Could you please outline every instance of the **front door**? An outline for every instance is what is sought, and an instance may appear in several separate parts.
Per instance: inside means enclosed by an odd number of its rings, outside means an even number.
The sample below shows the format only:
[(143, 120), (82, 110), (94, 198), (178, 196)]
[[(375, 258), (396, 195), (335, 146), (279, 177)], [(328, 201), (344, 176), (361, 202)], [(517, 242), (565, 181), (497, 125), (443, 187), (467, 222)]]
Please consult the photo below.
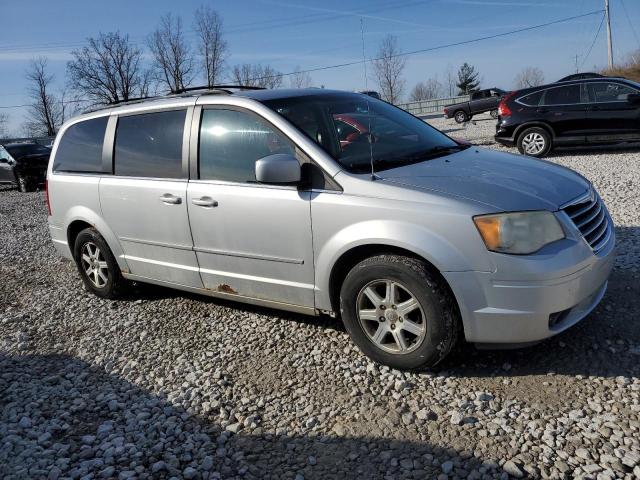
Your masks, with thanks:
[(102, 177), (99, 188), (103, 216), (116, 235), (122, 247), (131, 275), (193, 287), (202, 287), (190, 232), (186, 199), (187, 193), (188, 131), (185, 136), (185, 123), (190, 123), (186, 109), (173, 110), (118, 117), (113, 151), (114, 175)]
[(640, 140), (640, 105), (629, 102), (627, 97), (631, 94), (638, 93), (638, 91), (626, 85), (616, 82), (603, 82), (588, 83), (590, 100), (587, 114), (589, 122), (589, 130), (587, 134), (587, 141), (596, 143), (625, 140)]
[(310, 192), (300, 190), (295, 186), (278, 186), (258, 184), (255, 178), (255, 161), (265, 156), (278, 153), (295, 153), (295, 147), (283, 134), (265, 120), (249, 111), (232, 107), (202, 109), (199, 131), (199, 142), (192, 141), (192, 155), (199, 157), (197, 168), (192, 169), (188, 190), (187, 203), (194, 246), (205, 288), (221, 293), (308, 307), (314, 307), (314, 276), (310, 204)]
[(13, 168), (14, 162), (12, 158), (7, 151), (7, 150), (0, 146), (0, 183), (12, 183), (15, 181), (15, 177), (13, 173)]

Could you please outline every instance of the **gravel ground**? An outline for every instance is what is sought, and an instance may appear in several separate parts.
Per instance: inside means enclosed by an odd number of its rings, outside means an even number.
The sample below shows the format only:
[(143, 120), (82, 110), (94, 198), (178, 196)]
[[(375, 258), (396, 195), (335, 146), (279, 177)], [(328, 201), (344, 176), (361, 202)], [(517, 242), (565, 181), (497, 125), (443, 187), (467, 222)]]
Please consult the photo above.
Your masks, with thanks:
[[(595, 183), (615, 219), (620, 250), (607, 295), (591, 316), (568, 332), (526, 350), (482, 351), (463, 344), (445, 364), (430, 373), (403, 373), (373, 364), (355, 349), (338, 320), (318, 319), (240, 305), (143, 285), (122, 301), (104, 301), (85, 292), (72, 264), (56, 256), (48, 236), (42, 193), (21, 194), (11, 188), (0, 188), (0, 478), (188, 478), (307, 479), (544, 478), (640, 478), (640, 240), (640, 149), (618, 148), (557, 152), (550, 160), (578, 170)], [(491, 147), (493, 122), (482, 118), (464, 127), (438, 118), (428, 120), (449, 133)]]

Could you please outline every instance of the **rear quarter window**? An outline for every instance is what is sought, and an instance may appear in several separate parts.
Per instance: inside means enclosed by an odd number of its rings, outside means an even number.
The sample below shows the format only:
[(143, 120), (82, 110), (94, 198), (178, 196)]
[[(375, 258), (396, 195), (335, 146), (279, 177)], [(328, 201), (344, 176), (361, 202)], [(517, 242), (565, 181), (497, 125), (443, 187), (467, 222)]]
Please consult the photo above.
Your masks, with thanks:
[(543, 95), (543, 91), (539, 91), (524, 96), (519, 98), (518, 98), (517, 102), (527, 106), (538, 106)]
[(70, 126), (63, 135), (59, 143), (54, 160), (53, 171), (64, 172), (93, 173), (106, 173), (102, 161), (102, 151), (104, 138), (108, 117), (106, 116), (80, 122)]

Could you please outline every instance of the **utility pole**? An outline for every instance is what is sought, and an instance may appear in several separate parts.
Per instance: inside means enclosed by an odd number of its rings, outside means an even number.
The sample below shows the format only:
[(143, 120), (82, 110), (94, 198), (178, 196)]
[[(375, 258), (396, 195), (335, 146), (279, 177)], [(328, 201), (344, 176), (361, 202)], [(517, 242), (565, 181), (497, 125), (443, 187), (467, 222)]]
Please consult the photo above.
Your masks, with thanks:
[(607, 27), (608, 51), (608, 68), (611, 69), (613, 68), (613, 58), (612, 37), (611, 28), (610, 15), (610, 11), (609, 0), (605, 0), (605, 11)]
[(577, 53), (575, 56), (575, 73), (579, 73), (578, 60), (579, 56)]

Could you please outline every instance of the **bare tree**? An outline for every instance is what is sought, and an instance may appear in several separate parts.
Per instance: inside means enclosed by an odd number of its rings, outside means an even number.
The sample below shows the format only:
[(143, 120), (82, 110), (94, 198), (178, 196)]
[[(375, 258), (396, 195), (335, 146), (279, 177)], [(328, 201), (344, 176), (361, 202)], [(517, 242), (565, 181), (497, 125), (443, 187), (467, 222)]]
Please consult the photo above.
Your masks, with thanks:
[(150, 80), (150, 74), (148, 70), (144, 70), (142, 64), (142, 52), (129, 41), (128, 35), (121, 35), (118, 31), (105, 34), (100, 33), (98, 38), (88, 38), (88, 45), (79, 50), (71, 51), (74, 59), (67, 63), (67, 71), (69, 79), (69, 85), (77, 97), (84, 97), (96, 104), (104, 104), (127, 100), (137, 97), (143, 97), (148, 95)]
[(28, 91), (32, 104), (30, 105), (27, 119), (25, 123), (25, 128), (34, 135), (43, 135), (52, 136), (56, 134), (64, 119), (60, 101), (55, 96), (52, 91), (52, 84), (54, 77), (52, 74), (47, 73), (47, 58), (40, 57), (31, 61), (30, 66), (26, 73), (26, 78), (29, 84)]
[(410, 94), (410, 101), (419, 101), (432, 99), (441, 97), (443, 87), (441, 83), (435, 78), (430, 78), (424, 82), (420, 82), (414, 86)]
[(195, 13), (195, 30), (197, 34), (198, 50), (201, 55), (208, 86), (210, 87), (218, 83), (224, 70), (225, 61), (228, 55), (228, 47), (226, 42), (223, 37), (223, 24), (222, 19), (218, 13), (207, 4), (198, 8)]
[(457, 77), (454, 70), (453, 66), (450, 64), (448, 64), (445, 73), (445, 84), (446, 92), (449, 97), (454, 97), (456, 90)]
[(273, 89), (278, 88), (283, 84), (283, 75), (268, 65), (264, 66), (260, 64), (243, 64), (234, 66), (232, 73), (233, 82), (241, 86), (253, 86)]
[(527, 88), (532, 87), (539, 86), (544, 84), (544, 74), (539, 68), (535, 67), (526, 67), (520, 72), (515, 76), (514, 82), (517, 89)]
[(4, 138), (8, 136), (8, 115), (3, 113), (0, 113), (0, 139)]
[(185, 37), (181, 17), (168, 13), (161, 18), (159, 27), (149, 36), (148, 45), (154, 57), (156, 75), (161, 84), (165, 84), (171, 92), (179, 91), (189, 85), (193, 79), (194, 71), (194, 61), (191, 49)]
[(308, 72), (301, 71), (299, 66), (297, 66), (294, 71), (294, 72), (290, 77), (290, 86), (293, 88), (307, 88), (311, 86), (313, 82), (312, 78)]
[(377, 58), (373, 61), (375, 73), (384, 99), (390, 103), (399, 103), (405, 86), (405, 82), (402, 78), (402, 74), (406, 64), (405, 58), (401, 56), (401, 50), (398, 45), (397, 37), (389, 34), (382, 40), (377, 54)]

